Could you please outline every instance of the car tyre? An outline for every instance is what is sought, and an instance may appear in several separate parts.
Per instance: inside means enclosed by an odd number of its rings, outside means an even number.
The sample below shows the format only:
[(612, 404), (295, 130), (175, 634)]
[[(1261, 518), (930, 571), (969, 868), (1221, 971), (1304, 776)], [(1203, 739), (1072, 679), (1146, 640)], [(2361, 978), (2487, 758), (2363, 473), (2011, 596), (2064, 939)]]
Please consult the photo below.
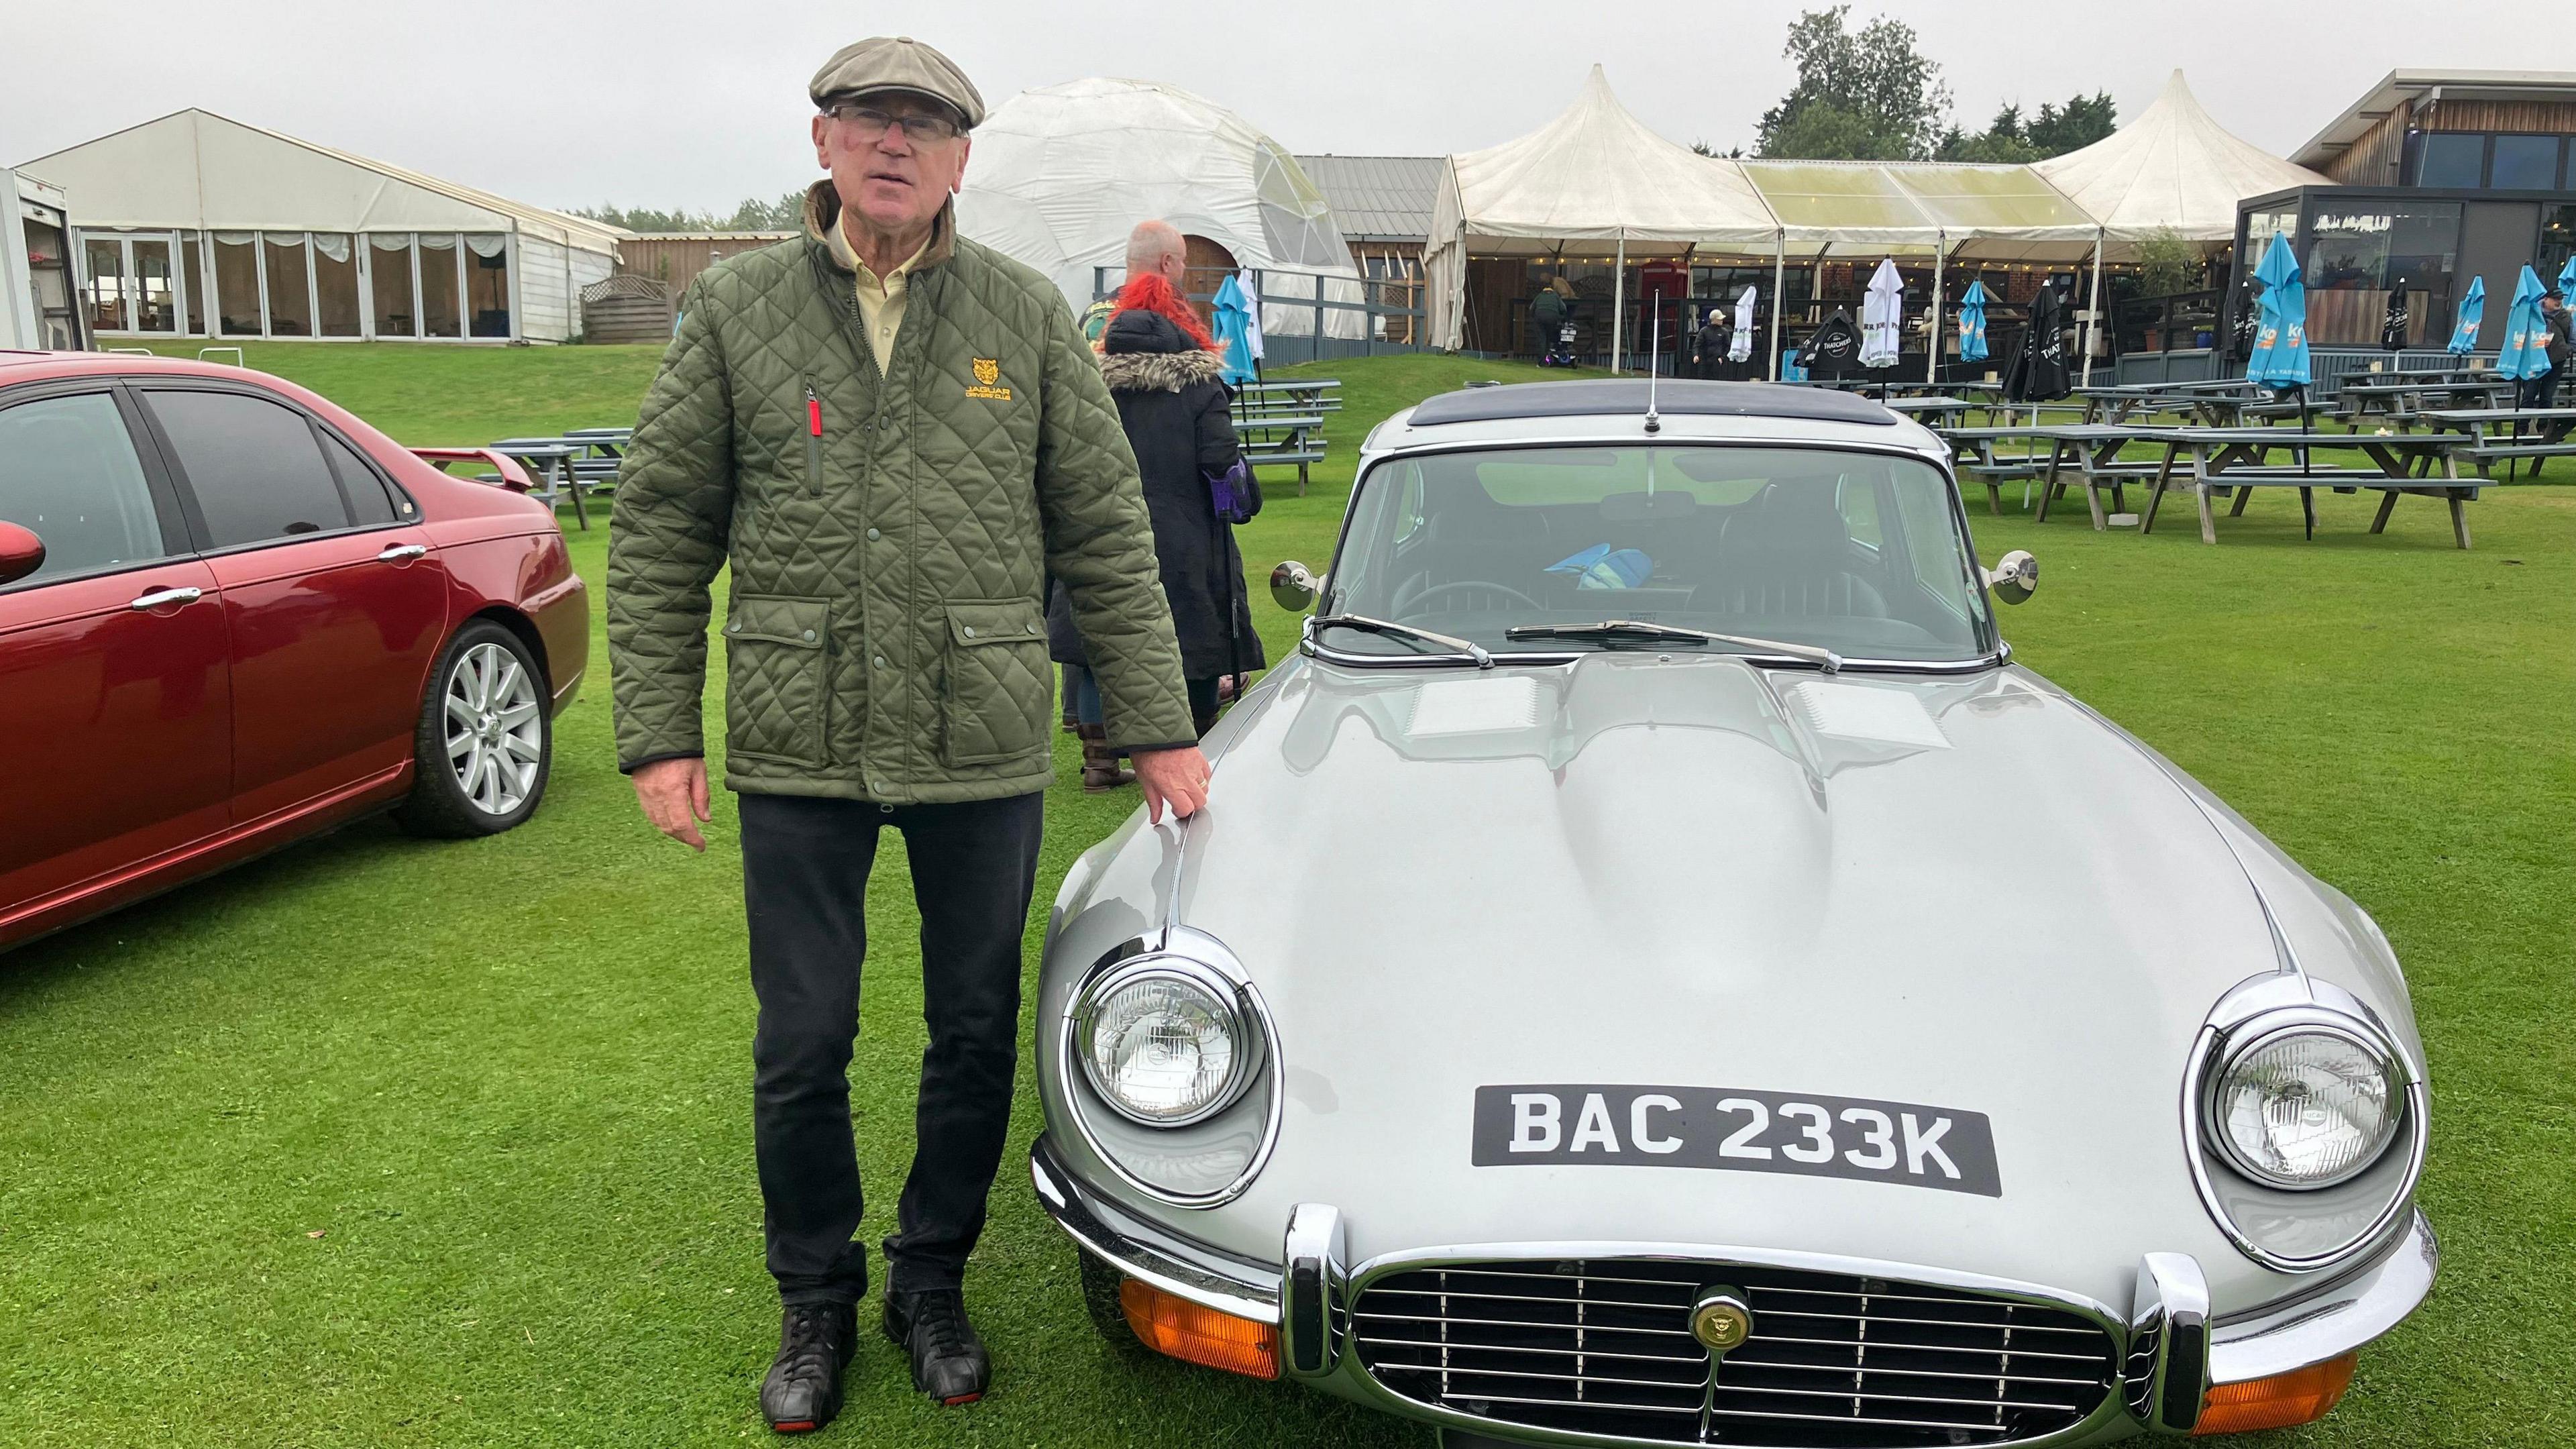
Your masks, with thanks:
[(467, 838), (506, 832), (534, 814), (542, 798), (551, 767), (551, 698), (548, 683), (531, 650), (515, 633), (490, 619), (475, 619), (459, 629), (442, 652), (430, 676), (415, 732), (415, 782), (409, 798), (394, 812), (397, 823), (410, 833), (433, 838)]
[(1076, 1248), (1082, 1296), (1087, 1313), (1095, 1329), (1114, 1352), (1142, 1357), (1147, 1353), (1127, 1319), (1119, 1294), (1125, 1276), (1086, 1251)]

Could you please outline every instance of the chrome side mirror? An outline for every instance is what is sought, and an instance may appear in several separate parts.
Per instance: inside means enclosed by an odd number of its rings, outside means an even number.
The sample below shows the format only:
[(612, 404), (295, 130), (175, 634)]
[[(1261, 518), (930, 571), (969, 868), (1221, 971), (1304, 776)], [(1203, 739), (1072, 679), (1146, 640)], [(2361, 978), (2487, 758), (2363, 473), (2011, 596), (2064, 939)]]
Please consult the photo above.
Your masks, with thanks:
[(2028, 600), (2037, 590), (2039, 579), (2039, 568), (2035, 557), (2027, 551), (2015, 550), (2004, 555), (1995, 568), (1985, 572), (1985, 582), (1997, 599), (2006, 604), (2019, 604)]
[(1312, 606), (1322, 590), (1324, 581), (1300, 562), (1291, 560), (1278, 564), (1271, 573), (1270, 584), (1272, 595), (1279, 607), (1291, 612), (1302, 612)]
[(42, 567), (47, 555), (46, 547), (37, 534), (19, 525), (0, 519), (0, 585), (7, 585), (29, 576)]

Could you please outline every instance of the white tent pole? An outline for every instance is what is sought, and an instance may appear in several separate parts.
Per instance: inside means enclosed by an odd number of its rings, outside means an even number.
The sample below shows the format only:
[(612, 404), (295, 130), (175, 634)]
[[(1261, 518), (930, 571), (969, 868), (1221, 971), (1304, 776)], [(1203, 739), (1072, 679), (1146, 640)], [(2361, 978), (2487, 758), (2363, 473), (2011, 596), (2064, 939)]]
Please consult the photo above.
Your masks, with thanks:
[(2082, 333), (2084, 350), (2081, 385), (2089, 386), (2093, 356), (2095, 332), (2099, 322), (2103, 246), (2106, 230), (2097, 228), (2097, 243), (2094, 254), (2087, 319)]
[(1778, 382), (1781, 376), (1781, 331), (1783, 312), (1782, 294), (1785, 286), (1785, 228), (1775, 233), (1775, 272), (1772, 299), (1772, 316), (1769, 377), (1771, 381)]
[(1614, 264), (1614, 306), (1610, 369), (1614, 376), (1621, 373), (1624, 314), (1624, 230), (1617, 241), (1617, 252)]
[(1930, 325), (1928, 329), (1926, 383), (1937, 382), (1937, 366), (1940, 349), (1943, 300), (1943, 277), (1946, 258), (1946, 232), (1936, 232), (1936, 262), (1931, 294)]

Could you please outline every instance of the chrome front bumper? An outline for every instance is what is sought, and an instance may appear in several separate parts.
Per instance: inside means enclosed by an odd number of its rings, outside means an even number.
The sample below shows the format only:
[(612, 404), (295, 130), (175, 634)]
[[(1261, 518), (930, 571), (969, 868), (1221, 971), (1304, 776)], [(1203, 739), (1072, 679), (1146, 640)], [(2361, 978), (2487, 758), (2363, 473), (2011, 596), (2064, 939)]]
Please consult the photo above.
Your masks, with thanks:
[[(2185, 1431), (2206, 1386), (2269, 1377), (2337, 1357), (2378, 1338), (2411, 1313), (2428, 1295), (2437, 1267), (2437, 1248), (2428, 1220), (2417, 1210), (2406, 1228), (2372, 1260), (2300, 1298), (2211, 1322), (2204, 1297), (2192, 1301), (2200, 1270), (2186, 1255), (2150, 1254), (2142, 1264), (2128, 1331), (2139, 1352), (2115, 1401), (2131, 1406), (2117, 1427), (2125, 1434), (2143, 1426)], [(1384, 1259), (1347, 1264), (1341, 1214), (1325, 1204), (1300, 1205), (1286, 1226), (1281, 1264), (1258, 1263), (1217, 1250), (1127, 1211), (1088, 1188), (1060, 1165), (1043, 1136), (1031, 1149), (1032, 1178), (1041, 1204), (1081, 1248), (1119, 1271), (1186, 1300), (1252, 1321), (1281, 1326), (1286, 1373), (1308, 1381), (1347, 1380), (1335, 1386), (1371, 1403), (1417, 1418), (1438, 1417), (1374, 1385), (1336, 1339), (1333, 1308)], [(1711, 1245), (1692, 1254), (1721, 1262), (1744, 1254)]]

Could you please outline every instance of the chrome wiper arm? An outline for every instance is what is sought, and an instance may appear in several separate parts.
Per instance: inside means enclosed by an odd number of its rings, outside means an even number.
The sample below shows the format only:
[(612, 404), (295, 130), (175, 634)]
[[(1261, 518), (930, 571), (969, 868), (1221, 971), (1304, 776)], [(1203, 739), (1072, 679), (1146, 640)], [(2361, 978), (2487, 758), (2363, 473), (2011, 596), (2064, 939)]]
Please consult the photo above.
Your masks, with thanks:
[[(1407, 625), (1360, 615), (1345, 613), (1312, 617), (1307, 624), (1308, 631), (1337, 626), (1436, 644), (1483, 669), (1492, 668), (1494, 661), (1489, 652), (1471, 641)], [(1418, 658), (1429, 659), (1440, 656), (1423, 655)]]
[(1613, 619), (1584, 624), (1515, 626), (1505, 629), (1507, 639), (1581, 638), (1609, 639), (1623, 636), (1695, 640), (1727, 644), (1756, 653), (1775, 654), (1812, 664), (1826, 673), (1839, 673), (1844, 660), (1832, 650), (1807, 645), (1713, 632), (1638, 620)]

